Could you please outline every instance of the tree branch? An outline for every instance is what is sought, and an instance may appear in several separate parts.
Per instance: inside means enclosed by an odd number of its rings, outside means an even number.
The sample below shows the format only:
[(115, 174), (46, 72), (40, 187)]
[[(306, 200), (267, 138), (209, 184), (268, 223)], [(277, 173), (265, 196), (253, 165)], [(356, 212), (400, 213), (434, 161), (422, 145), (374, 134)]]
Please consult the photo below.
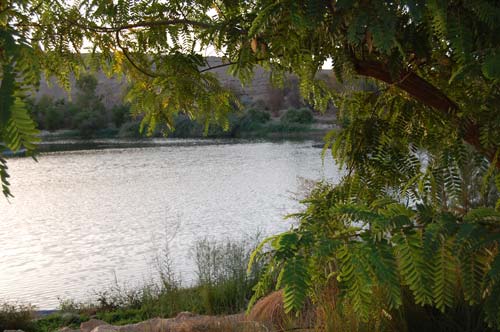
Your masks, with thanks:
[(121, 45), (120, 38), (120, 31), (116, 31), (115, 34), (116, 39), (118, 47), (120, 48), (125, 56), (132, 66), (138, 70), (140, 72), (147, 76), (154, 78), (158, 77), (158, 75), (152, 73), (142, 68), (134, 62), (132, 58), (130, 56), (127, 49)]
[(401, 73), (399, 77), (393, 77), (385, 64), (376, 61), (362, 60), (354, 60), (354, 67), (358, 75), (370, 77), (389, 84), (395, 85), (423, 104), (437, 111), (446, 118), (457, 126), (461, 130), (463, 139), (490, 160), (495, 162), (498, 169), (500, 169), (500, 161), (495, 161), (494, 157), (496, 153), (496, 149), (487, 149), (483, 147), (480, 141), (480, 128), (474, 121), (457, 117), (457, 113), (459, 106), (440, 90), (430, 83), (413, 72), (408, 70)]
[(413, 72), (409, 71), (403, 72), (399, 78), (393, 78), (386, 65), (379, 62), (362, 60), (364, 61), (355, 61), (355, 70), (359, 75), (371, 77), (389, 84), (394, 84), (409, 94), (417, 100), (448, 115), (454, 117), (459, 108), (457, 104), (447, 97), (444, 93), (428, 82)]
[[(228, 62), (213, 66), (210, 66), (209, 63), (207, 68), (200, 69), (202, 70), (198, 71), (201, 73), (215, 69), (225, 67), (238, 63), (237, 61), (230, 61)], [(267, 59), (262, 58), (258, 58), (254, 60), (258, 63)]]
[(213, 66), (208, 65), (208, 67), (200, 70), (199, 72), (201, 73), (215, 69), (229, 66), (238, 62), (227, 62), (229, 63), (225, 63)]
[(203, 22), (196, 21), (185, 19), (169, 19), (167, 20), (141, 21), (134, 23), (126, 24), (113, 27), (88, 25), (81, 24), (80, 22), (73, 22), (74, 24), (83, 29), (87, 29), (96, 32), (111, 33), (124, 30), (129, 30), (134, 28), (145, 27), (156, 27), (174, 25), (188, 25), (207, 29), (216, 27), (215, 25)]

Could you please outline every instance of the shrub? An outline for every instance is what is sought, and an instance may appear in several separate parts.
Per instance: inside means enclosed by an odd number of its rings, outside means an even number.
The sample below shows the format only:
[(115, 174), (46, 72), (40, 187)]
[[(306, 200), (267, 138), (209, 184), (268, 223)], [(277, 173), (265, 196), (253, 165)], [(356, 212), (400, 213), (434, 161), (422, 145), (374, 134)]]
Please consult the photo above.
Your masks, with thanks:
[(314, 118), (311, 110), (307, 108), (302, 108), (298, 109), (289, 109), (281, 118), (281, 122), (287, 124), (309, 124), (313, 122)]
[(34, 331), (34, 326), (32, 320), (34, 316), (33, 308), (29, 305), (14, 305), (5, 303), (0, 306), (0, 331), (9, 330), (15, 330), (19, 329), (25, 331)]
[(192, 137), (202, 137), (203, 129), (201, 125), (184, 114), (179, 114), (175, 120), (175, 130), (171, 131), (168, 135), (171, 137), (183, 138)]
[(254, 130), (260, 128), (264, 124), (270, 121), (271, 117), (268, 112), (252, 108), (251, 108), (239, 119), (238, 128), (241, 131), (249, 131)]
[(131, 108), (127, 105), (115, 105), (111, 110), (113, 122), (116, 128), (120, 128), (124, 123), (131, 120), (130, 109)]
[[(108, 288), (97, 293), (96, 304), (79, 304), (69, 301), (64, 302), (60, 305), (73, 313), (76, 308), (83, 321), (93, 311), (96, 317), (113, 324), (122, 324), (133, 323), (156, 317), (172, 317), (183, 311), (188, 311), (200, 314), (228, 314), (239, 313), (246, 309), (249, 300), (252, 294), (252, 289), (260, 275), (261, 265), (255, 265), (250, 274), (245, 273), (250, 254), (258, 242), (258, 237), (253, 241), (235, 242), (231, 241), (221, 242), (206, 240), (199, 241), (191, 248), (196, 267), (197, 279), (193, 285), (188, 287), (182, 287), (179, 276), (175, 274), (170, 257), (168, 246), (156, 260), (155, 268), (158, 272), (158, 278), (138, 287), (115, 284)], [(61, 323), (61, 317), (52, 317), (50, 321), (43, 323), (49, 326), (54, 326)]]
[(136, 120), (137, 121), (129, 121), (124, 123), (120, 128), (118, 135), (121, 138), (139, 138), (143, 136), (140, 132), (139, 130), (140, 126), (140, 121)]
[(80, 135), (84, 138), (89, 138), (93, 136), (97, 131), (97, 130), (101, 129), (105, 127), (105, 123), (103, 123), (102, 118), (97, 112), (83, 111), (76, 114), (74, 118), (74, 129), (80, 130)]

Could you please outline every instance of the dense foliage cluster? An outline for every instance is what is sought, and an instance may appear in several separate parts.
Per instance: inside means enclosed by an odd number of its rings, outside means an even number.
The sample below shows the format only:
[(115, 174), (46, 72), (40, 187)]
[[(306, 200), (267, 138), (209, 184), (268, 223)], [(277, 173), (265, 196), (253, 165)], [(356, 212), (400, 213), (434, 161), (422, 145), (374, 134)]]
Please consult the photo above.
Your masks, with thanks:
[(97, 94), (97, 79), (91, 75), (82, 75), (76, 82), (75, 86), (76, 90), (73, 100), (59, 99), (55, 100), (49, 96), (43, 95), (39, 100), (29, 99), (27, 106), (39, 129), (52, 131), (62, 129), (74, 129), (78, 131), (81, 137), (91, 137), (100, 129), (108, 128), (112, 122), (114, 126), (119, 127), (130, 118), (129, 113), (128, 105), (116, 105), (111, 109), (106, 109), (102, 101), (102, 96)]
[[(277, 274), (278, 287), (284, 288), (286, 310), (299, 310), (308, 295), (320, 303), (323, 295), (334, 289), (331, 301), (337, 308), (349, 304), (363, 322), (375, 317), (392, 317), (407, 301), (448, 311), (461, 302), (480, 307), (480, 315), (491, 327), (500, 327), (499, 217), (497, 199), (500, 137), (500, 42), (500, 6), (495, 0), (364, 1), (223, 0), (205, 1), (76, 1), (73, 5), (60, 1), (11, 0), (0, 3), (0, 56), (2, 83), (0, 87), (0, 132), (5, 145), (14, 150), (22, 146), (31, 150), (36, 139), (35, 126), (22, 106), (25, 90), (36, 86), (41, 73), (56, 77), (63, 86), (68, 86), (68, 74), (79, 75), (81, 68), (103, 68), (109, 75), (124, 75), (130, 82), (129, 100), (134, 114), (142, 116), (142, 126), (151, 131), (161, 122), (171, 127), (179, 113), (203, 122), (205, 133), (213, 122), (229, 128), (228, 112), (239, 106), (236, 97), (218, 82), (206, 60), (200, 54), (200, 48), (211, 46), (220, 53), (229, 71), (248, 83), (256, 64), (270, 70), (271, 80), (279, 86), (290, 71), (297, 75), (302, 96), (316, 109), (325, 109), (332, 101), (337, 106), (343, 128), (326, 137), (334, 157), (346, 171), (344, 179), (336, 186), (319, 186), (306, 201), (307, 209), (298, 215), (298, 227), (272, 238), (272, 263), (256, 292), (259, 297)], [(346, 88), (337, 94), (315, 75), (328, 58), (340, 83), (361, 76), (371, 80), (364, 90)], [(4, 192), (8, 194), (6, 164), (2, 158), (0, 168)], [(82, 59), (78, 53), (89, 41), (91, 55)]]

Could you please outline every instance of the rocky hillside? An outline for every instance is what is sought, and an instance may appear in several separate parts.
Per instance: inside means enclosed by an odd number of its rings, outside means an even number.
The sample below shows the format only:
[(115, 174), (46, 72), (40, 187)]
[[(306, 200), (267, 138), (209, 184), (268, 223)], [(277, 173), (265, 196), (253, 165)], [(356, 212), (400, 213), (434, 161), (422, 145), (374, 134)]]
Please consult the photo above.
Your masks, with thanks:
[[(300, 99), (298, 95), (297, 82), (296, 78), (290, 76), (289, 87), (283, 91), (272, 86), (269, 81), (269, 73), (260, 67), (256, 68), (252, 82), (247, 86), (243, 86), (237, 78), (230, 76), (227, 72), (227, 67), (214, 68), (213, 71), (220, 79), (223, 85), (230, 88), (238, 94), (242, 100), (249, 103), (259, 101), (259, 100), (265, 103), (271, 111), (277, 111), (284, 108), (291, 107), (299, 107)], [(104, 105), (109, 108), (122, 103), (126, 87), (126, 83), (114, 78), (109, 78), (101, 72), (94, 74), (98, 80), (98, 85), (97, 90), (102, 97)], [(35, 97), (38, 101), (44, 95), (50, 96), (53, 100), (62, 99), (68, 99), (68, 94), (53, 81), (48, 84), (47, 80), (43, 80)], [(330, 83), (335, 84), (331, 70), (324, 70), (319, 74), (322, 79), (328, 80)], [(222, 63), (220, 58), (210, 56), (209, 61), (210, 66), (216, 66)], [(71, 79), (72, 86), (75, 87), (75, 80)]]

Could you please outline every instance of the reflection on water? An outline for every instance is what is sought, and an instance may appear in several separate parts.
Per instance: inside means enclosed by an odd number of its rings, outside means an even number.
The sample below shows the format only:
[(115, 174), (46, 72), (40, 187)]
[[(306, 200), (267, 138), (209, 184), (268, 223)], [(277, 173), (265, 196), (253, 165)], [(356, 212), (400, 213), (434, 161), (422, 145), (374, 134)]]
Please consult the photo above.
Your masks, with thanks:
[(289, 221), (283, 221), (281, 216), (299, 207), (293, 197), (300, 189), (300, 179), (336, 179), (337, 171), (331, 160), (321, 161), (321, 149), (313, 148), (311, 143), (253, 143), (225, 144), (224, 140), (215, 142), (186, 140), (163, 140), (148, 147), (120, 148), (58, 152), (40, 155), (38, 164), (28, 158), (8, 160), (12, 178), (12, 191), (16, 197), (8, 202), (0, 197), (0, 300), (19, 300), (36, 304), (42, 309), (55, 308), (59, 297), (83, 300), (92, 295), (92, 290), (104, 289), (117, 278), (119, 282), (139, 283), (154, 273), (152, 260), (166, 239), (175, 233), (171, 245), (174, 263), (185, 281), (189, 281), (193, 275), (193, 264), (188, 253), (195, 240), (206, 237), (217, 239), (240, 239), (260, 231), (265, 234), (275, 233), (289, 228)]

